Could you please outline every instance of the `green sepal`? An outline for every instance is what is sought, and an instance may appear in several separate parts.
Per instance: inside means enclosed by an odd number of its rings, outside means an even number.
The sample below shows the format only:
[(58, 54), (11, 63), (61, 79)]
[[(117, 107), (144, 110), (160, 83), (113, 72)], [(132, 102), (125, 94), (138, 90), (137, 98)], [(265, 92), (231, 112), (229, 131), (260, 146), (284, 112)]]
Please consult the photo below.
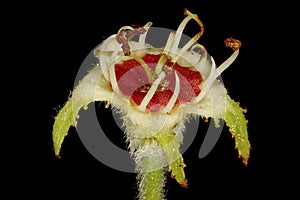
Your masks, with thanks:
[(236, 148), (238, 152), (238, 156), (242, 158), (243, 163), (246, 165), (248, 164), (248, 160), (250, 156), (250, 150), (251, 148), (250, 143), (248, 139), (248, 134), (247, 125), (248, 121), (246, 120), (245, 115), (246, 109), (241, 108), (238, 102), (233, 101), (228, 95), (226, 98), (226, 110), (224, 119), (226, 123), (227, 127), (228, 126), (233, 138), (235, 139), (235, 148)]
[(79, 117), (78, 114), (81, 108), (87, 109), (87, 105), (92, 102), (97, 101), (110, 101), (112, 93), (107, 83), (101, 75), (101, 70), (99, 66), (97, 66), (90, 70), (90, 71), (79, 83), (74, 90), (71, 97), (69, 97), (67, 101), (64, 105), (59, 111), (55, 119), (52, 132), (53, 144), (54, 151), (56, 156), (59, 157), (59, 155), (64, 138), (67, 136), (69, 128), (72, 126), (76, 127), (77, 119)]
[(184, 187), (188, 186), (187, 185), (187, 181), (185, 177), (184, 167), (185, 167), (182, 156), (180, 152), (180, 143), (178, 139), (172, 129), (165, 129), (165, 130), (161, 132), (156, 135), (156, 139), (161, 146), (166, 157), (168, 164), (168, 169), (171, 173), (171, 177), (175, 178), (178, 183)]

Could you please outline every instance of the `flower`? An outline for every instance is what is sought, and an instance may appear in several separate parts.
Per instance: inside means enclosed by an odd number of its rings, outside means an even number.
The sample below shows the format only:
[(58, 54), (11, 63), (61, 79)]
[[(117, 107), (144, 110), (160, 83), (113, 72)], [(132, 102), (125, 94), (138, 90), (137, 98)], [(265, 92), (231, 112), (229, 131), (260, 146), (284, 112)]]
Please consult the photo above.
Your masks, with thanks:
[[(61, 146), (70, 126), (75, 126), (79, 111), (82, 107), (86, 109), (89, 103), (95, 101), (103, 101), (111, 105), (121, 113), (124, 125), (130, 152), (135, 161), (138, 174), (138, 180), (139, 198), (144, 199), (163, 199), (166, 169), (182, 187), (187, 187), (187, 181), (184, 171), (185, 165), (180, 150), (180, 145), (182, 141), (186, 121), (192, 116), (200, 116), (204, 118), (212, 118), (218, 127), (220, 117), (225, 120), (234, 139), (238, 153), (245, 165), (247, 165), (250, 153), (250, 144), (248, 139), (247, 124), (244, 114), (245, 110), (240, 107), (238, 102), (233, 101), (228, 94), (226, 89), (218, 77), (235, 60), (238, 55), (241, 42), (232, 38), (225, 39), (225, 45), (232, 48), (234, 52), (224, 63), (217, 68), (213, 57), (209, 56), (204, 47), (196, 42), (204, 32), (204, 27), (198, 16), (185, 9), (184, 13), (186, 16), (179, 26), (176, 32), (171, 32), (163, 48), (156, 48), (145, 42), (152, 23), (148, 22), (145, 26), (123, 26), (119, 31), (102, 42), (94, 51), (94, 55), (98, 58), (99, 62), (82, 80), (73, 91), (72, 95), (56, 117), (53, 128), (53, 137), (55, 154), (59, 156)], [(179, 46), (183, 31), (188, 22), (193, 19), (200, 25), (200, 31), (181, 48)], [(138, 41), (133, 41), (135, 37), (139, 37)]]

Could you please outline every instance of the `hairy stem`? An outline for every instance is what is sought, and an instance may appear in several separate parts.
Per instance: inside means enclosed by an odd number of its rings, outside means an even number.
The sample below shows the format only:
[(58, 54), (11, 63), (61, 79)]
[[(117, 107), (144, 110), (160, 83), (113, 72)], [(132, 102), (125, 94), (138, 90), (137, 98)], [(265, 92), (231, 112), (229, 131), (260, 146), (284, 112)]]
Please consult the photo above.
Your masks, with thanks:
[(138, 186), (139, 194), (139, 199), (144, 200), (162, 200), (164, 196), (164, 177), (165, 177), (163, 168), (158, 169), (154, 170), (151, 168), (153, 168), (152, 163), (157, 161), (151, 159), (154, 159), (150, 157), (148, 157), (143, 159), (143, 163), (141, 171), (138, 175), (139, 187)]
[[(136, 126), (131, 120), (125, 121), (127, 132), (127, 140), (134, 159), (135, 161), (138, 174), (137, 178), (138, 182), (139, 200), (159, 200), (164, 199), (165, 190), (164, 189), (167, 172), (183, 187), (187, 187), (187, 181), (185, 177), (184, 168), (185, 167), (180, 150), (180, 140), (178, 135), (174, 133), (174, 125), (164, 124), (157, 132), (154, 130), (152, 131), (147, 128), (140, 130), (142, 126)], [(144, 124), (146, 128), (149, 126)], [(159, 119), (154, 118), (154, 121)]]
[[(138, 174), (137, 176), (138, 184), (139, 200), (162, 200), (164, 195), (164, 189), (165, 179), (164, 168), (165, 158), (163, 157), (163, 153), (162, 149), (158, 143), (154, 140), (150, 138), (134, 138), (137, 139), (139, 144), (138, 147), (134, 153), (135, 163), (136, 161), (136, 166)], [(130, 141), (134, 143), (134, 139)]]

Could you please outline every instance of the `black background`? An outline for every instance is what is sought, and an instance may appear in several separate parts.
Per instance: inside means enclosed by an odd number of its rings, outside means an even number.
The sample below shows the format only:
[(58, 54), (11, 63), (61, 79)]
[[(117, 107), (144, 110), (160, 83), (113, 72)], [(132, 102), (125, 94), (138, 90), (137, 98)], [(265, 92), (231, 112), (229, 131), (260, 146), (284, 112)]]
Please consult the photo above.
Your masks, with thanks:
[[(26, 197), (64, 197), (68, 199), (81, 196), (85, 199), (135, 199), (137, 194), (135, 174), (120, 172), (102, 164), (89, 153), (80, 140), (75, 128), (71, 128), (63, 144), (60, 159), (56, 159), (52, 147), (52, 127), (58, 108), (64, 104), (73, 88), (77, 72), (86, 56), (105, 39), (118, 31), (121, 26), (134, 24), (143, 25), (149, 21), (153, 21), (153, 26), (175, 29), (184, 18), (183, 11), (184, 7), (198, 15), (204, 24), (205, 32), (198, 42), (206, 47), (209, 54), (213, 56), (218, 66), (233, 53), (224, 44), (224, 38), (233, 37), (243, 41), (238, 59), (221, 75), (231, 97), (247, 110), (249, 138), (252, 148), (248, 166), (244, 167), (234, 148), (234, 141), (226, 127), (212, 151), (205, 157), (200, 159), (198, 155), (207, 125), (201, 121), (199, 132), (191, 146), (183, 155), (186, 165), (185, 170), (189, 185), (187, 189), (181, 187), (172, 179), (168, 178), (166, 185), (167, 189), (166, 199), (200, 199), (205, 197), (240, 198), (248, 197), (259, 198), (263, 195), (281, 195), (284, 181), (279, 181), (284, 176), (279, 166), (288, 164), (280, 160), (286, 155), (278, 149), (274, 139), (279, 137), (270, 126), (269, 117), (274, 113), (270, 105), (269, 95), (278, 90), (265, 78), (272, 73), (270, 60), (277, 56), (275, 55), (266, 58), (266, 52), (273, 50), (273, 28), (277, 26), (276, 21), (280, 16), (274, 16), (272, 8), (253, 1), (223, 1), (187, 0), (185, 1), (132, 1), (84, 2), (64, 4), (51, 2), (28, 5), (31, 9), (25, 9), (17, 21), (24, 25), (21, 38), (16, 37), (20, 42), (14, 49), (13, 56), (23, 58), (19, 50), (26, 54), (23, 60), (29, 63), (20, 70), (35, 78), (26, 78), (30, 89), (25, 99), (16, 104), (22, 111), (20, 115), (22, 133), (18, 137), (18, 141), (11, 146), (20, 148), (11, 148), (8, 169), (15, 169), (7, 184)], [(113, 125), (111, 111), (98, 104), (101, 115), (98, 118), (108, 127)], [(115, 126), (109, 138), (120, 147), (125, 147), (123, 133)], [(183, 32), (191, 37), (200, 29), (192, 21)], [(272, 118), (276, 123), (278, 118)], [(10, 194), (18, 195), (18, 192)]]

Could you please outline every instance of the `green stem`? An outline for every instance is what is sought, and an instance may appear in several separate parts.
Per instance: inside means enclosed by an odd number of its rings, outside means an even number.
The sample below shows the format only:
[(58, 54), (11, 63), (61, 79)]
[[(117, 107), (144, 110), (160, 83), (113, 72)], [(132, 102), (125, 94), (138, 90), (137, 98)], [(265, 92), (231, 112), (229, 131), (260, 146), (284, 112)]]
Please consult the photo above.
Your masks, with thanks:
[(148, 200), (162, 200), (164, 196), (164, 172), (163, 168), (158, 169), (153, 171), (151, 171), (152, 166), (153, 159), (152, 161), (150, 157), (143, 159), (145, 160), (143, 166), (142, 173), (138, 174), (138, 178), (140, 183), (138, 188), (140, 192), (139, 197), (139, 199)]
[(164, 172), (165, 168), (164, 169), (165, 158), (163, 157), (163, 153), (162, 149), (158, 143), (154, 140), (150, 138), (144, 138), (140, 140), (140, 144), (138, 148), (135, 153), (136, 163), (138, 171), (138, 177), (137, 175), (138, 182), (139, 200), (162, 200), (164, 196), (164, 192), (165, 176)]
[(187, 187), (187, 181), (185, 177), (184, 168), (185, 166), (179, 148), (180, 144), (177, 138), (171, 128), (163, 128), (160, 132), (156, 134), (151, 138), (145, 138), (140, 140), (140, 144), (139, 149), (135, 152), (136, 162), (139, 170), (138, 179), (139, 183), (138, 187), (139, 193), (139, 199), (148, 200), (162, 200), (164, 196), (165, 172), (167, 163), (172, 177), (183, 187)]

